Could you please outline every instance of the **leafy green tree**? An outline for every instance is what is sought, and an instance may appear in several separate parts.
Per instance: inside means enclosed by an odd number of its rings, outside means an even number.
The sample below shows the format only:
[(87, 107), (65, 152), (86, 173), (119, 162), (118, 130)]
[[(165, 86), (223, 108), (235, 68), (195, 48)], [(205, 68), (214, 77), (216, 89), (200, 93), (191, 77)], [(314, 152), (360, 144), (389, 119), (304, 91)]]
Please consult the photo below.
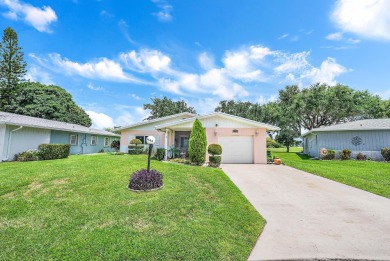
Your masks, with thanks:
[(4, 111), (9, 111), (13, 109), (15, 105), (14, 104), (15, 93), (18, 84), (22, 81), (26, 73), (26, 63), (23, 59), (23, 55), (22, 49), (18, 44), (18, 37), (16, 33), (12, 28), (9, 27), (4, 30), (4, 32), (0, 46), (0, 109)]
[(373, 95), (366, 91), (358, 91), (344, 85), (339, 84), (332, 86), (325, 84), (316, 83), (307, 88), (301, 90), (296, 86), (288, 86), (279, 92), (279, 104), (284, 107), (283, 112), (290, 111), (294, 112), (297, 121), (296, 126), (296, 130), (303, 128), (309, 130), (323, 126), (327, 126), (331, 125), (361, 119), (389, 117), (386, 108), (386, 102), (382, 100), (379, 96)]
[(149, 109), (151, 115), (147, 118), (144, 120), (149, 120), (168, 116), (180, 113), (187, 112), (195, 114), (197, 113), (193, 107), (189, 107), (185, 101), (181, 100), (176, 102), (164, 96), (162, 99), (158, 98), (151, 98), (152, 102), (153, 103), (144, 104), (144, 106), (143, 106), (145, 110)]
[(17, 95), (15, 99), (16, 106), (14, 110), (10, 111), (11, 112), (24, 115), (53, 120), (77, 124), (88, 127), (91, 127), (92, 122), (88, 115), (84, 110), (75, 104), (71, 95), (65, 90), (60, 87), (52, 85), (44, 85), (40, 83), (32, 82), (25, 82), (20, 84), (19, 84), (16, 90)]
[(188, 154), (189, 152), (189, 160), (193, 163), (197, 165), (201, 165), (205, 163), (206, 157), (206, 152), (207, 142), (205, 130), (203, 127), (201, 122), (197, 119), (195, 119), (191, 133), (189, 141)]

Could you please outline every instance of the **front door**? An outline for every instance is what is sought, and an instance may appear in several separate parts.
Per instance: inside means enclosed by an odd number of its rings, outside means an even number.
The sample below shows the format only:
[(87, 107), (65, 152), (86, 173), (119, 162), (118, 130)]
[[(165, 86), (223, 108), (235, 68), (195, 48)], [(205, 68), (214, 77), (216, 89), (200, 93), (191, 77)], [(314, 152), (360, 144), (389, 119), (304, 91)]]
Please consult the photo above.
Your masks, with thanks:
[(181, 152), (181, 153), (185, 153), (185, 155), (187, 155), (189, 142), (189, 136), (187, 135), (180, 135), (179, 138), (179, 148)]

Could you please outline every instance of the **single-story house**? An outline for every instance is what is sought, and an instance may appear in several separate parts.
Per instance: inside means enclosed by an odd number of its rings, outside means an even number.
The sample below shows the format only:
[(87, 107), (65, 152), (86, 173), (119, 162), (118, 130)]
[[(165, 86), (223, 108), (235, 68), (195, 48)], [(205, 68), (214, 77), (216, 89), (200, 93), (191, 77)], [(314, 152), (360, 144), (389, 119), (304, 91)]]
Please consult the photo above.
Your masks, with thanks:
[(344, 149), (348, 149), (352, 151), (352, 156), (354, 159), (359, 152), (374, 160), (384, 160), (380, 152), (383, 147), (390, 147), (390, 119), (367, 119), (365, 120), (361, 120), (339, 124), (331, 126), (316, 128), (302, 135), (303, 137), (303, 143), (304, 153), (314, 157), (320, 157), (320, 148), (332, 149), (338, 152)]
[(96, 153), (101, 150), (112, 151), (110, 144), (115, 139), (119, 139), (120, 135), (102, 130), (94, 129), (74, 124), (44, 119), (5, 112), (0, 112), (0, 161), (10, 161), (14, 159), (15, 154), (31, 149), (36, 150), (40, 144), (71, 144), (70, 154), (83, 154)]
[(136, 137), (145, 143), (146, 137), (150, 135), (155, 136), (156, 140), (155, 147), (169, 149), (173, 147), (179, 148), (182, 153), (187, 153), (190, 135), (193, 124), (196, 118), (199, 119), (205, 129), (208, 144), (217, 143), (221, 145), (223, 150), (222, 159), (222, 163), (267, 163), (266, 139), (267, 131), (278, 131), (278, 127), (263, 123), (219, 112), (209, 114), (200, 116), (188, 113), (182, 113), (156, 119), (145, 121), (118, 129), (121, 133), (121, 152), (127, 152), (129, 142)]

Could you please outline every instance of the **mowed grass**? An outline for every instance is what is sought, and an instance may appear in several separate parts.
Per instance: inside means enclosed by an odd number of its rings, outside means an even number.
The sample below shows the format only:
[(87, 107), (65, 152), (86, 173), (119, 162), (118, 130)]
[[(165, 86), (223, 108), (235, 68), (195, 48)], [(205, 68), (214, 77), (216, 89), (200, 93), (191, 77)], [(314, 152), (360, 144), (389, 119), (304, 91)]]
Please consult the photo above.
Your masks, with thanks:
[(309, 156), (297, 153), (303, 150), (300, 148), (293, 148), (289, 151), (297, 151), (293, 152), (287, 153), (285, 147), (283, 152), (282, 149), (271, 149), (272, 154), (282, 159), (282, 162), (289, 166), (317, 175), (337, 181), (341, 183), (374, 193), (390, 199), (390, 163), (383, 162), (367, 161), (347, 160), (343, 161), (339, 160), (326, 161), (322, 160), (312, 160)]
[(164, 174), (164, 188), (156, 192), (136, 193), (128, 191), (129, 174), (146, 166), (146, 156), (95, 154), (96, 155), (71, 156), (67, 159), (24, 163), (0, 163), (0, 260), (124, 260), (246, 260), (264, 226), (265, 222), (236, 187), (221, 170), (203, 167), (198, 167), (152, 161), (152, 167)]

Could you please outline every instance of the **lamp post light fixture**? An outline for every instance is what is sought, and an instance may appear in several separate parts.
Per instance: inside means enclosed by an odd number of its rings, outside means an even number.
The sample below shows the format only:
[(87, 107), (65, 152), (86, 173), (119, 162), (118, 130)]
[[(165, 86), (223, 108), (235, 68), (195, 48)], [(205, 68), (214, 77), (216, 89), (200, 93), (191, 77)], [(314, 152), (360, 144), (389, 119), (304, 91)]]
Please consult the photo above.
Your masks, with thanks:
[(148, 136), (146, 139), (146, 143), (149, 144), (148, 159), (147, 171), (149, 174), (150, 170), (150, 164), (151, 152), (153, 148), (153, 144), (155, 143), (155, 137), (153, 136)]

